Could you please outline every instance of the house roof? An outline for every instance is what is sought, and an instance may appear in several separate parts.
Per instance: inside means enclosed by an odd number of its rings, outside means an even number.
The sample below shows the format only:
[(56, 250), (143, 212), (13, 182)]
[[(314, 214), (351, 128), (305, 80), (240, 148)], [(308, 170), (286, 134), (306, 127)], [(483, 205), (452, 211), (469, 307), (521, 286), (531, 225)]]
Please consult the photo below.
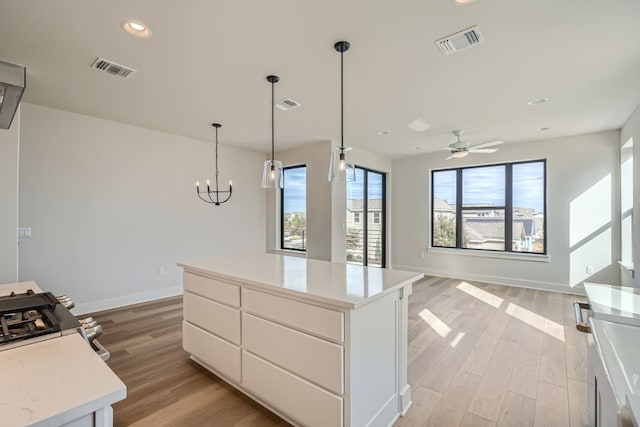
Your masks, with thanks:
[[(347, 203), (346, 205), (348, 211), (363, 211), (363, 203), (362, 199), (347, 199)], [(382, 199), (368, 199), (368, 211), (380, 211), (382, 207)]]

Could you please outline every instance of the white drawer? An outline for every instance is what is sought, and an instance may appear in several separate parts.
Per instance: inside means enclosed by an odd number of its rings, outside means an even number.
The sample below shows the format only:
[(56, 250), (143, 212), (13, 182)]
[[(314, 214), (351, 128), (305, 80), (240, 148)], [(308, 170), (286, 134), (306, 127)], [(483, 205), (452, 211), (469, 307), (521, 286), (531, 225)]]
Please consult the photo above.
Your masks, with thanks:
[(243, 370), (243, 385), (279, 410), (287, 414), (304, 425), (326, 427), (326, 426), (339, 427), (343, 426), (343, 399), (284, 370), (244, 350), (242, 354)]
[(238, 382), (241, 380), (241, 359), (240, 348), (233, 345), (187, 322), (183, 322), (183, 347), (185, 351), (189, 353), (214, 370)]
[(240, 287), (236, 285), (186, 272), (183, 274), (183, 287), (185, 291), (234, 307), (238, 308), (240, 305)]
[(344, 317), (343, 313), (319, 307), (248, 289), (243, 287), (243, 306), (244, 310), (268, 319), (338, 342), (344, 342)]
[(240, 311), (185, 291), (183, 298), (183, 315), (185, 320), (235, 344), (240, 346)]
[(337, 394), (343, 394), (343, 346), (331, 343), (251, 315), (244, 313), (243, 318), (243, 348), (257, 355)]

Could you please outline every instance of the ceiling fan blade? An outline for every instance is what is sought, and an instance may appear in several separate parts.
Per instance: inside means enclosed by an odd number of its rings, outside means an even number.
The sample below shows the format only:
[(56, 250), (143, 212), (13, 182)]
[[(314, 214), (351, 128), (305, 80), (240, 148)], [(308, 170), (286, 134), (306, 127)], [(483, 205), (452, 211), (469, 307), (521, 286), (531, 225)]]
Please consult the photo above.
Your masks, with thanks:
[(504, 143), (504, 141), (498, 140), (493, 140), (495, 141), (491, 141), (487, 142), (472, 146), (471, 148), (475, 149), (478, 148), (482, 148), (494, 146), (499, 145)]
[(498, 149), (484, 148), (480, 149), (470, 149), (469, 152), (472, 153), (476, 153), (489, 154), (494, 153), (499, 150)]
[(455, 157), (452, 155), (450, 155), (450, 156), (445, 159), (445, 160), (449, 160)]
[(450, 151), (453, 149), (450, 147), (440, 147), (441, 150), (445, 150)]

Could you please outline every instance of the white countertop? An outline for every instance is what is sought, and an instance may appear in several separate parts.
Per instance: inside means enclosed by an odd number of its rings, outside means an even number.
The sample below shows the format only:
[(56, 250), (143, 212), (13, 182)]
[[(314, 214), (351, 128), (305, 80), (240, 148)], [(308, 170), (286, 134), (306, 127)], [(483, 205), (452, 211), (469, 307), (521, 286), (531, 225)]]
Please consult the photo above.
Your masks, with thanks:
[(591, 318), (590, 321), (594, 338), (617, 401), (618, 406), (629, 406), (637, 422), (640, 422), (640, 356), (640, 327)]
[(640, 326), (640, 288), (636, 288), (603, 284), (589, 283), (585, 282), (584, 285), (593, 313), (593, 317), (614, 322), (623, 323)]
[(240, 282), (277, 292), (348, 308), (358, 308), (401, 287), (406, 286), (422, 278), (423, 273), (367, 267), (362, 266), (265, 253), (261, 254), (227, 257), (191, 262), (177, 263), (187, 271), (230, 281)]
[[(124, 399), (126, 395), (126, 386), (93, 350), (80, 334), (75, 333), (6, 350), (0, 351), (0, 423), (3, 427), (18, 426), (59, 426)], [(13, 290), (17, 293), (32, 289), (36, 292), (42, 291), (34, 281), (0, 285), (0, 295), (9, 295)]]

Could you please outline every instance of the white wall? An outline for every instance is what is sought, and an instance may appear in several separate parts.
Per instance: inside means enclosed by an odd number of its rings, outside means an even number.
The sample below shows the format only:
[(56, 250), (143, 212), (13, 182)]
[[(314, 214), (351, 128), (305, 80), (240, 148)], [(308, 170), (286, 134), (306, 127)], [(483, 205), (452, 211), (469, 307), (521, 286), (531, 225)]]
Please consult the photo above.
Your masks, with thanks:
[[(635, 270), (640, 266), (640, 215), (637, 213), (640, 206), (640, 105), (632, 114), (621, 130), (620, 146), (624, 145), (630, 138), (633, 138), (633, 170), (632, 174), (633, 178), (633, 206), (632, 231), (631, 244), (632, 260)], [(640, 287), (640, 279), (636, 271), (634, 275), (623, 269), (622, 272), (622, 284)], [(624, 156), (621, 160), (625, 160)]]
[(18, 162), (20, 127), (20, 112), (18, 110), (8, 131), (0, 128), (0, 201), (0, 256), (0, 283), (13, 282), (18, 281), (17, 260), (18, 251), (17, 245), (18, 201)]
[[(194, 181), (214, 177), (214, 132), (210, 141), (203, 141), (29, 104), (23, 104), (21, 122), (20, 181), (20, 225), (32, 227), (32, 239), (23, 239), (20, 248), (20, 279), (35, 280), (45, 289), (72, 297), (82, 312), (175, 294), (181, 292), (181, 270), (175, 265), (179, 261), (245, 252), (265, 252), (265, 196), (259, 184), (263, 154), (224, 146), (225, 127), (221, 129), (219, 155), (220, 179), (223, 184), (233, 179), (234, 193), (230, 201), (220, 206), (207, 205), (196, 197)], [(160, 275), (159, 268), (165, 268), (165, 276)]]
[[(579, 284), (584, 280), (608, 283), (620, 283), (618, 263), (620, 248), (619, 154), (620, 131), (610, 131), (535, 142), (502, 145), (498, 152), (490, 156), (472, 155), (458, 161), (445, 161), (443, 156), (403, 159), (394, 161), (392, 171), (393, 248), (392, 263), (395, 268), (416, 269), (432, 275), (565, 291), (579, 292)], [(463, 251), (446, 252), (426, 251), (430, 241), (430, 169), (489, 163), (494, 163), (547, 158), (547, 230), (548, 262), (539, 262), (465, 255)], [(595, 273), (589, 277), (586, 273), (586, 265), (595, 266)]]
[[(307, 168), (307, 257), (311, 259), (346, 262), (346, 183), (337, 181), (331, 182), (327, 180), (331, 148), (338, 146), (333, 141), (320, 141), (291, 149), (276, 152), (275, 158), (287, 166), (305, 164)], [(279, 250), (280, 223), (279, 216), (280, 204), (278, 191), (267, 190), (266, 233), (267, 251)], [(391, 162), (383, 157), (358, 149), (353, 149), (347, 153), (349, 163), (383, 172), (390, 172)]]

